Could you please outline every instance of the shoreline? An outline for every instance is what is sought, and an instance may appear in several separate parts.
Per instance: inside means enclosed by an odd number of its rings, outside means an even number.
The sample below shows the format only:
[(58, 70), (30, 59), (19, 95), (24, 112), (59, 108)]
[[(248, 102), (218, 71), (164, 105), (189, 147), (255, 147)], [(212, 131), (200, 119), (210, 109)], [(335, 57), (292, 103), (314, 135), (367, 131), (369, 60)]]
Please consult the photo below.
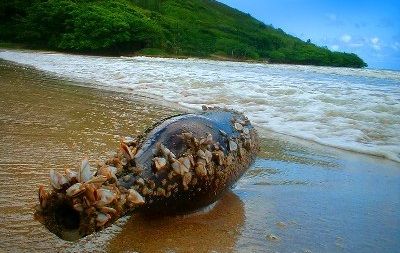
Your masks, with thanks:
[(165, 59), (186, 60), (192, 59), (199, 60), (205, 60), (215, 62), (226, 62), (237, 63), (256, 64), (260, 64), (268, 66), (271, 65), (271, 66), (276, 65), (296, 67), (308, 67), (306, 66), (315, 67), (319, 67), (335, 69), (363, 70), (377, 71), (396, 72), (400, 72), (400, 69), (382, 69), (365, 67), (359, 68), (321, 65), (303, 64), (279, 63), (265, 61), (251, 60), (243, 60), (221, 56), (221, 59), (217, 54), (215, 58), (211, 57), (184, 56), (174, 55), (166, 55), (136, 54), (117, 55), (107, 54), (97, 54), (83, 53), (63, 51), (58, 51), (49, 49), (45, 49), (24, 47), (12, 47), (2, 46), (0, 42), (0, 51), (4, 50), (25, 51), (47, 53), (62, 54), (76, 56), (110, 57), (111, 58), (126, 57), (128, 58), (141, 57)]
[[(233, 58), (221, 55), (216, 55), (214, 54), (209, 57), (204, 57), (185, 55), (163, 54), (145, 54), (138, 52), (134, 52), (121, 54), (105, 53), (88, 53), (82, 52), (60, 51), (50, 49), (31, 47), (27, 45), (15, 43), (10, 43), (6, 42), (2, 43), (0, 41), (0, 50), (4, 49), (5, 50), (25, 50), (46, 52), (55, 53), (59, 53), (73, 55), (93, 56), (112, 57), (136, 57), (141, 56), (153, 58), (176, 59), (189, 59), (191, 58), (196, 59), (217, 61), (240, 62), (250, 63), (267, 64), (281, 64), (279, 63), (271, 63), (267, 61), (263, 60), (257, 60), (245, 59)], [(300, 64), (286, 64), (289, 65), (302, 65)], [(317, 65), (309, 65), (312, 66), (319, 66)], [(306, 66), (308, 64), (302, 64)]]
[[(0, 201), (0, 212), (4, 218), (0, 228), (0, 249), (7, 251), (90, 251), (113, 252), (128, 250), (144, 252), (167, 251), (186, 252), (190, 251), (249, 252), (357, 252), (396, 252), (400, 247), (400, 200), (397, 195), (400, 190), (400, 171), (396, 162), (334, 149), (309, 142), (297, 143), (286, 137), (281, 138), (275, 134), (267, 135), (262, 139), (261, 151), (255, 163), (239, 181), (236, 187), (207, 212), (152, 220), (135, 215), (111, 228), (83, 239), (74, 244), (60, 240), (32, 219), (32, 207), (37, 201), (36, 190), (39, 183), (48, 185), (48, 172), (51, 167), (61, 171), (66, 168), (77, 168), (83, 155), (88, 155), (92, 166), (117, 147), (119, 136), (134, 135), (161, 118), (180, 111), (154, 104), (122, 93), (91, 87), (78, 86), (72, 81), (61, 80), (53, 75), (12, 63), (0, 64), (2, 99), (0, 103), (0, 122), (4, 128), (0, 135), (4, 142), (0, 149), (0, 191), (3, 195)], [(210, 243), (211, 238), (219, 238), (214, 243)]]
[[(89, 53), (81, 52), (59, 51), (37, 47), (33, 47), (28, 45), (15, 43), (4, 42), (0, 44), (0, 49), (25, 50), (60, 53), (74, 55), (92, 56), (113, 57), (140, 57), (140, 56), (153, 58), (176, 59), (194, 59), (216, 61), (221, 61), (234, 62), (256, 64), (274, 64), (279, 65), (302, 66), (329, 67), (334, 68), (364, 69), (368, 69), (368, 67), (352, 67), (340, 66), (322, 65), (304, 64), (286, 63), (270, 62), (267, 60), (261, 60), (247, 59), (233, 58), (228, 56), (213, 54), (207, 57), (194, 56), (188, 55), (160, 54), (145, 54), (138, 52), (125, 53), (121, 54), (105, 53)], [(398, 70), (388, 70), (391, 71), (400, 71)]]

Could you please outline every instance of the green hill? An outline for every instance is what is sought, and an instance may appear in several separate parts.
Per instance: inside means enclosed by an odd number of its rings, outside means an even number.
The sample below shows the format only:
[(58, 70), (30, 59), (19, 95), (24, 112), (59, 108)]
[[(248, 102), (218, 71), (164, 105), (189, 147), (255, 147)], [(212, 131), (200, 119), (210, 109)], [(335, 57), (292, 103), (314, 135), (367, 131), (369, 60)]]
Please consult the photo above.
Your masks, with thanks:
[(355, 54), (333, 52), (324, 47), (319, 47), (309, 42), (305, 42), (278, 29), (263, 23), (244, 13), (213, 0), (55, 0), (8, 0), (0, 2), (0, 41), (5, 42), (22, 43), (31, 47), (72, 52), (102, 54), (125, 54), (136, 53), (148, 55), (215, 57), (243, 60), (247, 59), (258, 60), (265, 60), (275, 63), (306, 64), (332, 66), (365, 67), (366, 63)]

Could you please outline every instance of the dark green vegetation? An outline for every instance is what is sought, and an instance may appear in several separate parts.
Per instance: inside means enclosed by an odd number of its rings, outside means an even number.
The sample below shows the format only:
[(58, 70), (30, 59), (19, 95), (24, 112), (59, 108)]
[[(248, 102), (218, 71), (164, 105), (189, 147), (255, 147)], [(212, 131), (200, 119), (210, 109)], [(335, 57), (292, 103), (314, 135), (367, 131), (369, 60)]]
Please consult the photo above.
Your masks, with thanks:
[(333, 52), (324, 47), (320, 47), (287, 34), (280, 29), (276, 29), (259, 21), (244, 13), (213, 0), (53, 0), (8, 0), (0, 2), (0, 42), (22, 43), (31, 47), (83, 53), (110, 54), (121, 54), (136, 53), (148, 55), (214, 57), (243, 60), (247, 59), (256, 60), (265, 60), (276, 63), (285, 63), (356, 67), (365, 67), (366, 63), (355, 54)]

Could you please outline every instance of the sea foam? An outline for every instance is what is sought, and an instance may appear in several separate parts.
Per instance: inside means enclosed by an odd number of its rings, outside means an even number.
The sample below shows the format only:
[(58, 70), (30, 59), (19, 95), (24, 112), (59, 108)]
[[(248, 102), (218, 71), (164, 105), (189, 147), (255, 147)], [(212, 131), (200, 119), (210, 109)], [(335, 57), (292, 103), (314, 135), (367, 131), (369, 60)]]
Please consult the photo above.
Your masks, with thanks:
[(388, 158), (400, 162), (400, 72), (394, 71), (287, 65), (264, 64), (217, 61), (194, 59), (170, 59), (143, 57), (109, 57), (85, 56), (46, 52), (2, 50), (0, 54), (0, 58), (26, 65), (55, 74), (59, 77), (110, 89), (124, 90), (159, 100), (176, 104), (187, 108), (198, 109), (204, 104), (232, 108), (243, 112), (258, 126), (265, 129), (339, 148)]

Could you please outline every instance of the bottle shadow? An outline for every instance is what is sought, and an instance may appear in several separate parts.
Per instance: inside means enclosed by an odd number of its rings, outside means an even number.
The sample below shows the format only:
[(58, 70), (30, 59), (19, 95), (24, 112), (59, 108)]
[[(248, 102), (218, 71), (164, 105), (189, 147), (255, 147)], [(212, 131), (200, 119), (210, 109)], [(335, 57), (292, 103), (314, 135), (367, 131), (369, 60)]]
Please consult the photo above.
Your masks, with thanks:
[(131, 217), (121, 232), (110, 241), (107, 252), (130, 252), (130, 251), (143, 252), (232, 252), (243, 227), (245, 219), (245, 215), (244, 204), (237, 195), (229, 191), (215, 204), (207, 210), (203, 210), (192, 214), (176, 216), (150, 217), (140, 214), (136, 214)]

